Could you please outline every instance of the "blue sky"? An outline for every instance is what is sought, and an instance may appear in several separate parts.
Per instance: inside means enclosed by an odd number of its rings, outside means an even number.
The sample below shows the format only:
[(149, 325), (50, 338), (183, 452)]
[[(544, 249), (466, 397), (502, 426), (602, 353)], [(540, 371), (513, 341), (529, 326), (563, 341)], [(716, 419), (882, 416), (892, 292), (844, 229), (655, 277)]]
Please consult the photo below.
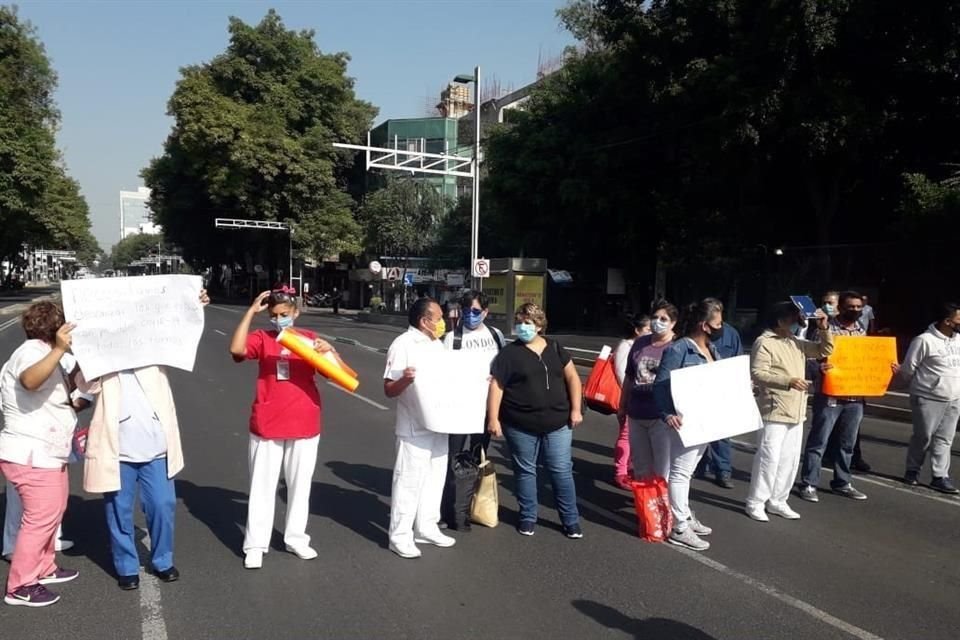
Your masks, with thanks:
[(555, 12), (565, 0), (323, 0), (283, 2), (191, 0), (19, 1), (20, 15), (35, 25), (60, 79), (57, 100), (63, 117), (58, 139), (71, 173), (79, 182), (90, 206), (94, 233), (105, 251), (119, 239), (119, 190), (133, 190), (142, 183), (137, 175), (152, 157), (160, 154), (172, 120), (165, 115), (167, 101), (179, 77), (179, 67), (209, 60), (227, 47), (227, 18), (232, 15), (256, 24), (272, 6), (280, 13), (289, 29), (314, 28), (318, 44), (324, 52), (347, 51), (353, 58), (348, 73), (356, 79), (357, 94), (381, 109), (379, 119), (424, 115), (426, 97), (435, 98), (452, 76), (470, 72), (479, 63), (485, 79), (495, 76), (503, 86), (519, 87), (535, 79), (539, 56), (558, 56), (573, 39), (560, 28)]

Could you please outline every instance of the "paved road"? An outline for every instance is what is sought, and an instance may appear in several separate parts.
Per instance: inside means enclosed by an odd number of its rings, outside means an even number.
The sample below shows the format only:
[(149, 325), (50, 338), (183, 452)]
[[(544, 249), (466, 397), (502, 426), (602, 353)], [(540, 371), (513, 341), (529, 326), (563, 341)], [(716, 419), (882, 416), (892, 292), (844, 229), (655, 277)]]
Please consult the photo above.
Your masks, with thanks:
[[(515, 534), (516, 507), (502, 443), (492, 449), (501, 478), (502, 526), (458, 535), (458, 545), (450, 550), (427, 549), (418, 561), (401, 560), (385, 549), (393, 448), (391, 403), (381, 392), (382, 353), (346, 344), (340, 350), (363, 380), (356, 397), (323, 385), (325, 428), (314, 484), (309, 531), (321, 556), (309, 563), (283, 552), (277, 536), (261, 572), (245, 572), (239, 553), (246, 502), (246, 426), (255, 373), (253, 364), (232, 365), (225, 350), (240, 308), (210, 307), (194, 373), (173, 374), (188, 466), (176, 481), (179, 498), (176, 562), (184, 577), (170, 586), (147, 578), (139, 592), (119, 592), (108, 559), (101, 497), (82, 494), (76, 471), (65, 527), (78, 546), (62, 563), (82, 570), (80, 580), (62, 587), (63, 601), (50, 609), (36, 611), (0, 606), (0, 637), (95, 639), (332, 638), (633, 638), (645, 640), (770, 638), (951, 639), (960, 625), (959, 501), (942, 497), (926, 489), (906, 489), (886, 478), (901, 474), (907, 425), (868, 419), (864, 427), (866, 456), (880, 473), (857, 481), (871, 499), (860, 504), (826, 494), (817, 506), (793, 500), (803, 520), (753, 523), (742, 512), (747, 476), (739, 470), (736, 489), (727, 492), (701, 480), (694, 483), (694, 505), (701, 520), (715, 528), (710, 552), (698, 556), (667, 545), (644, 544), (635, 537), (631, 497), (611, 485), (610, 455), (616, 429), (612, 418), (590, 414), (575, 438), (575, 472), (586, 537), (576, 542), (563, 538), (546, 489), (537, 536), (526, 539)], [(350, 338), (377, 347), (386, 346), (395, 333), (309, 313), (300, 323), (325, 334)], [(4, 357), (21, 341), (15, 326), (0, 333), (0, 357)], [(735, 454), (735, 467), (749, 470), (751, 447), (741, 444)]]

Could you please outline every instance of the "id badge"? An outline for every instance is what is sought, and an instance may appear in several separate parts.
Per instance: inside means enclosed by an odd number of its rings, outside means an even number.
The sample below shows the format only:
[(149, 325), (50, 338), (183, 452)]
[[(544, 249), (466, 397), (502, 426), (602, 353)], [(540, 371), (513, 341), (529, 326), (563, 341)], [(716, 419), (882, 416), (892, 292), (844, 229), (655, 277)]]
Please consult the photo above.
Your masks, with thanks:
[(277, 369), (276, 376), (278, 381), (287, 381), (290, 379), (290, 375), (289, 360), (281, 358), (277, 362)]

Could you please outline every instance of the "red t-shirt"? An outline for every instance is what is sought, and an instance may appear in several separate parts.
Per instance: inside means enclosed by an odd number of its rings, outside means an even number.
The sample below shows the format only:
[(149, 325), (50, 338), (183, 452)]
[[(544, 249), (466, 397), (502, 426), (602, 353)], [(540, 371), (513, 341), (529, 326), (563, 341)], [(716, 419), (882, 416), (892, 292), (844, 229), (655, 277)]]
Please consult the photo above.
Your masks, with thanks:
[[(313, 437), (321, 433), (321, 400), (314, 378), (316, 371), (309, 363), (280, 345), (276, 340), (278, 332), (258, 330), (248, 335), (245, 358), (258, 360), (259, 371), (250, 421), (250, 432), (264, 439), (297, 439)], [(278, 368), (283, 369), (282, 360), (288, 361), (288, 380), (278, 379)], [(305, 330), (297, 329), (299, 333), (313, 340), (316, 334)]]

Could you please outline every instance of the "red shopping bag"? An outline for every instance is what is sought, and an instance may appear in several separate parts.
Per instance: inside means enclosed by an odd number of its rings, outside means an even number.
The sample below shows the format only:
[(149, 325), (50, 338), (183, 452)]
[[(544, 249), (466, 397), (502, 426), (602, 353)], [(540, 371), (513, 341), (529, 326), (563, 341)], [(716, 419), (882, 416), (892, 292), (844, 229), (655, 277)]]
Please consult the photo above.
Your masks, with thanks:
[(650, 542), (663, 542), (669, 534), (672, 528), (672, 515), (669, 502), (667, 481), (663, 478), (656, 475), (631, 482), (634, 497), (635, 507), (638, 524), (638, 533), (641, 538)]
[(614, 365), (611, 349), (605, 345), (596, 361), (584, 386), (584, 400), (589, 408), (602, 414), (608, 415), (617, 413), (620, 404), (621, 390), (614, 371)]

